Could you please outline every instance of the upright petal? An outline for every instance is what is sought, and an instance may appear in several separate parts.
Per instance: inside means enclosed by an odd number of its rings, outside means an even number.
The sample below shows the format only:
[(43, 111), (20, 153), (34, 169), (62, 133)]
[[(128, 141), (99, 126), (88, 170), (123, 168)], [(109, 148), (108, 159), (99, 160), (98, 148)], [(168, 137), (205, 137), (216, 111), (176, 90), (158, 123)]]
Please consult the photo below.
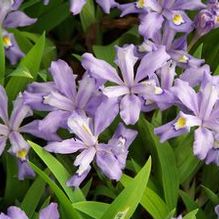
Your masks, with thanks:
[(97, 141), (97, 137), (94, 136), (92, 130), (91, 123), (91, 119), (87, 117), (84, 115), (79, 115), (79, 114), (75, 112), (69, 117), (68, 121), (68, 125), (71, 131), (77, 135), (87, 146), (91, 146), (95, 145)]
[(211, 131), (205, 128), (199, 127), (195, 132), (195, 138), (193, 146), (193, 151), (196, 156), (200, 159), (202, 160), (205, 159), (207, 155), (211, 148), (213, 148), (214, 139), (213, 134)]
[(112, 122), (118, 114), (119, 110), (119, 106), (118, 102), (116, 98), (108, 98), (104, 100), (97, 109), (95, 113), (94, 120), (94, 132), (95, 136), (97, 136), (107, 128)]
[(177, 10), (196, 10), (201, 9), (206, 7), (207, 6), (200, 1), (202, 0), (189, 0), (191, 1), (185, 0), (176, 0), (172, 7), (172, 9)]
[(146, 77), (151, 75), (152, 74), (157, 70), (163, 66), (170, 58), (170, 56), (166, 53), (165, 48), (166, 47), (162, 46), (155, 51), (153, 51), (147, 54), (143, 57), (137, 70), (135, 81), (138, 82), (142, 80)]
[(13, 104), (14, 107), (10, 118), (10, 126), (12, 130), (17, 130), (20, 126), (24, 119), (25, 118), (32, 115), (32, 111), (29, 106), (24, 104), (22, 95), (20, 94), (16, 99)]
[(138, 59), (139, 58), (135, 56), (135, 46), (133, 44), (123, 47), (116, 47), (116, 57), (115, 62), (119, 67), (121, 71), (124, 81), (125, 82), (127, 86), (129, 86), (133, 85), (134, 81), (134, 67)]
[(127, 95), (123, 97), (120, 103), (120, 115), (122, 119), (122, 120), (127, 124), (125, 125), (134, 124), (138, 121), (141, 109), (141, 105), (142, 105), (141, 101), (139, 97), (135, 95)]
[(87, 75), (86, 74), (80, 82), (79, 81), (79, 85), (78, 92), (76, 98), (76, 105), (77, 109), (83, 110), (84, 111), (90, 99), (94, 94), (94, 93), (96, 90), (96, 84), (94, 79)]
[(214, 86), (209, 83), (208, 83), (204, 89), (200, 92), (201, 97), (200, 108), (200, 112), (199, 116), (204, 120), (207, 120), (209, 117), (217, 100), (218, 100), (218, 94), (216, 89), (215, 86)]
[(151, 12), (145, 15), (140, 16), (140, 18), (139, 33), (146, 39), (153, 39), (156, 33), (160, 31), (162, 27), (164, 20), (163, 16), (158, 13), (154, 12)]
[(64, 154), (69, 154), (77, 152), (78, 150), (85, 149), (86, 147), (83, 142), (79, 141), (81, 140), (70, 138), (72, 139), (67, 139), (60, 142), (52, 142), (48, 144), (44, 147), (44, 149), (50, 152)]
[(189, 86), (188, 82), (183, 81), (179, 79), (176, 79), (175, 81), (175, 85), (173, 88), (173, 92), (176, 96), (189, 110), (193, 111), (195, 115), (198, 115), (199, 111), (199, 105), (198, 96), (195, 92), (192, 87)]
[(130, 93), (130, 91), (128, 87), (126, 86), (121, 86), (117, 85), (119, 86), (109, 86), (102, 89), (104, 90), (102, 90), (104, 95), (105, 95), (109, 98), (113, 98), (123, 96)]
[(0, 139), (0, 156), (1, 156), (4, 150), (6, 145), (7, 137), (3, 136), (1, 136)]
[(123, 82), (118, 75), (115, 68), (114, 68), (109, 64), (106, 61), (95, 58), (92, 54), (89, 53), (85, 53), (82, 57), (82, 66), (87, 70), (88, 70), (93, 77), (108, 80), (114, 82), (118, 84), (122, 84)]
[(19, 219), (28, 219), (28, 218), (25, 213), (25, 212), (20, 209), (20, 208), (13, 206), (11, 207), (9, 207), (7, 211), (7, 215), (11, 218), (16, 219), (14, 218)]
[(39, 215), (39, 219), (58, 219), (60, 218), (58, 210), (58, 206), (57, 203), (52, 203), (50, 204), (45, 208), (40, 211)]
[(68, 64), (64, 61), (59, 59), (60, 60), (54, 61), (53, 61), (49, 70), (57, 87), (60, 92), (69, 98), (74, 99), (76, 94), (76, 85), (75, 81), (76, 75), (74, 75), (72, 70)]
[(104, 11), (106, 13), (110, 13), (110, 9), (117, 6), (117, 3), (113, 0), (103, 0), (105, 1), (101, 0), (96, 0), (96, 1), (101, 7)]
[(7, 28), (11, 28), (22, 27), (30, 25), (36, 22), (37, 20), (38, 19), (34, 19), (27, 16), (24, 12), (20, 11), (13, 11), (9, 13), (4, 21), (3, 25)]

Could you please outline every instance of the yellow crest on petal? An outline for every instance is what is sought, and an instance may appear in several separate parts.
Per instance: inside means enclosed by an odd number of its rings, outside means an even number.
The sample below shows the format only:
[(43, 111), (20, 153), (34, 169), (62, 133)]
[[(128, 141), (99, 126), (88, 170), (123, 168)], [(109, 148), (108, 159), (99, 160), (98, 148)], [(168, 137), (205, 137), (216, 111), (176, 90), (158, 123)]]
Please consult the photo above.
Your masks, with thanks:
[(145, 5), (144, 0), (138, 0), (136, 4), (137, 8), (144, 8)]
[(16, 155), (18, 155), (16, 156), (22, 160), (25, 160), (28, 152), (27, 151), (26, 149), (21, 149), (23, 150), (18, 151)]
[(177, 121), (174, 125), (176, 130), (181, 129), (186, 127), (186, 119), (183, 117), (179, 117)]
[(2, 40), (3, 40), (4, 47), (7, 48), (11, 46), (12, 44), (12, 43), (9, 36), (8, 35), (4, 35), (6, 36), (3, 36)]
[(189, 59), (186, 55), (183, 55), (177, 60), (181, 63), (187, 63)]
[(175, 14), (172, 19), (173, 23), (178, 26), (186, 22), (184, 20), (182, 16), (183, 15), (177, 14)]

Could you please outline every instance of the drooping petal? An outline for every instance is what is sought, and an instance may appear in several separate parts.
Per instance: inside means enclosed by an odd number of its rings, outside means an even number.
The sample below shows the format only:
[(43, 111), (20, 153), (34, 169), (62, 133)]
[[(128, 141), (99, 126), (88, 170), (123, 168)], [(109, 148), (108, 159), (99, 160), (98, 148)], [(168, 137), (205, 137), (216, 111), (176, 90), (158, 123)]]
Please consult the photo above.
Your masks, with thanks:
[(118, 102), (116, 98), (108, 98), (103, 101), (97, 109), (94, 116), (94, 132), (95, 136), (97, 136), (107, 128), (112, 122), (118, 114), (119, 110), (119, 106)]
[(48, 144), (44, 147), (44, 149), (50, 152), (64, 154), (69, 154), (77, 152), (78, 150), (85, 149), (86, 147), (83, 142), (79, 141), (81, 140), (70, 138), (72, 139), (67, 139), (60, 142), (52, 142)]
[(10, 146), (9, 152), (16, 156), (22, 160), (26, 160), (27, 158), (27, 154), (30, 147), (26, 141), (24, 139), (21, 134), (15, 131), (12, 131), (9, 136), (9, 140), (11, 144), (11, 148)]
[(121, 177), (122, 173), (119, 161), (116, 159), (112, 152), (108, 151), (107, 152), (107, 147), (108, 149), (109, 145), (103, 145), (102, 143), (101, 147), (104, 148), (106, 148), (106, 150), (101, 150), (103, 149), (97, 150), (96, 157), (96, 162), (98, 166), (107, 177), (113, 180), (114, 180), (118, 181)]
[(70, 3), (70, 9), (73, 14), (76, 15), (80, 13), (82, 9), (86, 2), (86, 0), (71, 0)]
[(24, 104), (22, 95), (20, 94), (13, 103), (13, 110), (10, 119), (10, 125), (11, 129), (16, 130), (17, 130), (25, 118), (32, 115), (33, 112), (29, 106)]
[(113, 98), (122, 96), (130, 93), (129, 88), (126, 86), (109, 86), (107, 87), (106, 87), (102, 90), (104, 95), (105, 95), (109, 98)]
[(0, 139), (0, 156), (1, 156), (4, 150), (6, 145), (7, 137), (3, 136), (1, 136)]
[(57, 203), (50, 203), (47, 207), (41, 210), (39, 214), (39, 219), (58, 219), (60, 218), (58, 210), (58, 206)]
[(135, 95), (127, 95), (123, 97), (120, 103), (120, 115), (122, 119), (122, 120), (127, 124), (125, 125), (134, 124), (138, 121), (141, 109), (141, 105), (142, 105), (141, 101), (139, 97)]
[(0, 219), (12, 219), (3, 213), (0, 213)]
[(91, 121), (92, 120), (84, 115), (79, 115), (78, 113), (74, 112), (73, 112), (71, 116), (69, 118), (67, 124), (68, 122), (68, 126), (72, 132), (76, 134), (86, 145), (91, 146), (95, 145), (97, 140), (97, 137), (94, 136), (92, 132), (90, 124)]
[(104, 61), (96, 58), (91, 54), (89, 53), (85, 53), (82, 57), (82, 66), (87, 70), (88, 70), (93, 77), (108, 80), (114, 82), (118, 84), (122, 84), (123, 83), (119, 76), (118, 75), (115, 68), (114, 69), (111, 65)]
[(64, 61), (59, 59), (60, 60), (54, 61), (53, 61), (49, 70), (57, 87), (60, 92), (66, 96), (71, 99), (74, 99), (76, 94), (76, 85), (75, 81), (76, 75), (74, 75), (72, 70), (68, 64)]
[(146, 77), (151, 75), (152, 74), (158, 69), (162, 67), (170, 58), (170, 56), (166, 53), (165, 48), (166, 47), (162, 46), (155, 51), (153, 51), (147, 54), (143, 57), (137, 70), (135, 81), (138, 82), (142, 80)]
[(93, 146), (89, 147), (81, 152), (76, 158), (75, 162), (74, 163), (75, 166), (79, 166), (79, 170), (78, 168), (77, 173), (80, 177), (85, 171), (86, 173), (88, 168), (89, 170), (90, 165), (94, 158), (96, 153), (96, 151), (95, 147), (91, 147)]
[(4, 122), (5, 123), (7, 124), (8, 122), (8, 100), (7, 95), (4, 88), (1, 85), (0, 88), (0, 116), (1, 118)]
[(15, 219), (15, 218), (18, 219), (28, 219), (28, 218), (25, 213), (25, 212), (20, 209), (20, 208), (13, 206), (11, 207), (9, 207), (7, 211), (7, 215), (12, 219), (12, 218)]
[(9, 13), (4, 21), (3, 25), (7, 28), (11, 28), (22, 27), (30, 25), (36, 22), (37, 20), (38, 19), (34, 19), (27, 16), (24, 12), (20, 11), (13, 11)]
[(137, 58), (134, 52), (135, 48), (135, 47), (132, 43), (131, 45), (123, 47), (116, 47), (116, 57), (115, 62), (119, 67), (121, 71), (122, 76), (124, 81), (127, 86), (129, 85), (129, 86), (133, 85), (134, 81), (134, 67), (138, 59), (138, 56)]
[(80, 175), (77, 173), (72, 177), (68, 180), (66, 184), (68, 185), (66, 186), (78, 188), (83, 181), (87, 176), (91, 169), (91, 166), (90, 166), (85, 170), (87, 171), (82, 172), (84, 173)]
[[(49, 126), (51, 124), (46, 124), (47, 126), (41, 126), (41, 120), (35, 120), (19, 128), (19, 132), (22, 133), (27, 133), (39, 138), (41, 138), (47, 141), (60, 141), (61, 139), (55, 132), (53, 128), (55, 127), (53, 127), (50, 129), (51, 126)], [(53, 118), (54, 120), (54, 117)]]
[(195, 155), (200, 159), (202, 160), (205, 159), (209, 151), (213, 146), (214, 140), (213, 133), (209, 130), (205, 128), (199, 127), (195, 132), (195, 138), (193, 146), (193, 150), (194, 154)]
[(158, 13), (154, 12), (151, 12), (145, 15), (140, 16), (140, 18), (139, 33), (146, 39), (153, 39), (155, 35), (161, 28), (164, 21), (164, 20), (163, 16)]
[(35, 174), (31, 167), (30, 167), (28, 162), (26, 161), (27, 160), (23, 161), (19, 159), (18, 160), (18, 178), (19, 180), (23, 180), (27, 178), (34, 178), (35, 176)]
[(117, 6), (117, 3), (113, 0), (103, 0), (105, 1), (101, 0), (96, 0), (96, 1), (101, 7), (105, 13), (110, 13), (110, 9)]
[(199, 105), (198, 96), (195, 92), (192, 87), (189, 86), (188, 82), (183, 81), (179, 79), (176, 79), (175, 81), (175, 85), (172, 90), (173, 90), (173, 92), (176, 96), (189, 110), (193, 111), (195, 115), (198, 115), (199, 109)]

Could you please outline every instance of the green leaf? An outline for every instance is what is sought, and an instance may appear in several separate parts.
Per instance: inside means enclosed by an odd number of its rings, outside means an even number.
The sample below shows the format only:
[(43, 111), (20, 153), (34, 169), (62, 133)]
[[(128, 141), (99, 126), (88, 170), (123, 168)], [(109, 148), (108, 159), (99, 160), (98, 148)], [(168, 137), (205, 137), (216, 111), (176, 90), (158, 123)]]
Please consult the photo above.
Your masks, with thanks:
[(160, 170), (157, 174), (161, 177), (163, 188), (163, 189), (165, 200), (169, 208), (169, 210), (176, 208), (177, 200), (178, 198), (179, 180), (178, 170), (176, 165), (176, 161), (173, 150), (169, 144), (168, 142), (162, 143), (160, 143), (158, 137), (154, 135), (154, 128), (148, 121), (147, 122), (143, 116), (141, 116), (138, 123), (139, 132), (142, 138), (142, 140), (146, 142), (150, 145), (152, 152), (157, 158), (159, 162), (160, 166), (159, 165)]
[(74, 209), (70, 201), (66, 196), (64, 192), (51, 180), (47, 174), (37, 167), (37, 166), (30, 162), (30, 165), (35, 172), (48, 184), (57, 197), (59, 201), (60, 206), (64, 209), (64, 212), (67, 217), (67, 218), (82, 219), (82, 218), (78, 212)]
[(39, 202), (41, 197), (43, 194), (45, 190), (45, 183), (42, 179), (41, 177), (37, 177), (31, 186), (28, 191), (25, 195), (21, 205), (21, 209), (25, 211), (29, 218), (31, 218), (34, 214), (36, 208)]
[(94, 3), (93, 0), (87, 0), (87, 1), (80, 14), (81, 23), (84, 31), (85, 33), (87, 30), (91, 25), (92, 24), (96, 22), (95, 11)]
[(194, 210), (189, 213), (182, 218), (184, 219), (196, 219), (196, 214), (198, 213), (198, 209), (197, 209), (195, 210)]
[(2, 31), (1, 26), (0, 29), (0, 84), (3, 84), (4, 83), (5, 69), (5, 51), (3, 42)]
[(201, 59), (202, 57), (203, 44), (202, 42), (193, 54), (194, 57)]
[(47, 166), (58, 181), (69, 198), (72, 202), (83, 201), (85, 200), (85, 198), (81, 190), (79, 189), (75, 190), (74, 192), (72, 188), (71, 188), (66, 185), (66, 181), (70, 178), (70, 174), (68, 172), (58, 160), (49, 153), (43, 149), (43, 148), (32, 142), (28, 141), (28, 142), (32, 148)]
[(29, 69), (28, 70), (25, 66), (21, 67), (23, 66), (19, 67), (12, 72), (7, 76), (12, 77), (21, 77), (33, 79), (33, 77), (30, 72)]
[(98, 219), (102, 217), (104, 213), (109, 207), (110, 205), (106, 203), (91, 201), (86, 201), (82, 202), (78, 202), (73, 204), (73, 207), (78, 210), (92, 217), (93, 218)]
[(219, 203), (219, 198), (217, 194), (216, 194), (210, 189), (205, 186), (202, 185), (202, 187), (204, 191), (209, 199), (210, 201), (211, 199), (211, 201), (214, 205), (218, 205)]
[[(41, 63), (45, 45), (45, 34), (43, 34), (39, 39), (35, 46), (31, 49), (28, 53), (21, 61), (19, 65), (20, 68), (24, 68), (28, 69), (31, 74), (33, 79), (36, 79), (38, 71), (39, 71), (40, 67), (40, 63)], [(6, 90), (9, 98), (11, 100), (15, 99), (16, 95), (25, 88), (25, 86), (33, 80), (29, 80), (31, 79), (20, 77), (12, 77), (9, 81), (6, 86)]]
[[(140, 203), (145, 209), (149, 213), (152, 215), (154, 219), (163, 219), (167, 216), (168, 212), (168, 208), (165, 203), (160, 197), (160, 196), (156, 194), (153, 190), (148, 187), (146, 187), (141, 200)], [(133, 179), (124, 174), (123, 175), (121, 179), (121, 183), (123, 184), (123, 186), (127, 187)], [(159, 210), (159, 211), (157, 210), (158, 208)]]
[(124, 188), (124, 189), (117, 197), (112, 203), (109, 207), (104, 213), (101, 219), (117, 219), (121, 218), (126, 219), (131, 218), (131, 217), (138, 205), (143, 195), (143, 191), (145, 190), (149, 177), (151, 168), (151, 158), (149, 158), (149, 159), (145, 165), (139, 172), (137, 175), (128, 186)]

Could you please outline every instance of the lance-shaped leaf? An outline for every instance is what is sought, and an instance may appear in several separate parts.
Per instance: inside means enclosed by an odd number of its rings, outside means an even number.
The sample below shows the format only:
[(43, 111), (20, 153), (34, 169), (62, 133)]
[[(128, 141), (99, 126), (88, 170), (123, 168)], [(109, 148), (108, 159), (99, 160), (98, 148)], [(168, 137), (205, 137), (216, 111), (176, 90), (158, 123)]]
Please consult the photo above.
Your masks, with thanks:
[(121, 218), (128, 219), (132, 216), (140, 201), (141, 200), (149, 178), (151, 167), (151, 158), (149, 158), (149, 159), (145, 165), (139, 172), (137, 175), (130, 184), (126, 187), (124, 189), (117, 197), (112, 203), (109, 207), (104, 213), (101, 219), (110, 219), (114, 218), (116, 219)]

